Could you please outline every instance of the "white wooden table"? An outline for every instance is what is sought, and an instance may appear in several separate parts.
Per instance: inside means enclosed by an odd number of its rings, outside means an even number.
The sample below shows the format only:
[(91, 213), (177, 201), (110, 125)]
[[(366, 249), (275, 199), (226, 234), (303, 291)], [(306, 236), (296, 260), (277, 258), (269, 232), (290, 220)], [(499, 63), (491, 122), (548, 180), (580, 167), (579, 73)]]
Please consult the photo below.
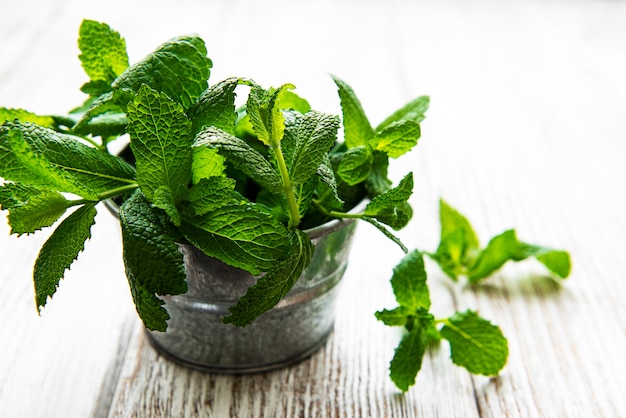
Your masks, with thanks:
[(362, 224), (345, 280), (334, 334), (323, 349), (299, 365), (274, 372), (249, 376), (226, 376), (186, 370), (158, 356), (146, 341), (133, 307), (122, 266), (119, 226), (104, 210), (98, 215), (93, 237), (40, 318), (36, 314), (31, 281), (32, 264), (47, 232), (19, 239), (9, 236), (5, 221), (0, 227), (0, 417), (201, 417), (328, 417), (626, 417), (626, 153), (626, 3), (617, 1), (312, 1), (263, 3), (252, 1), (146, 1), (25, 0), (4, 4), (0, 16), (0, 104), (45, 113), (61, 113), (84, 99), (78, 88), (86, 79), (77, 60), (76, 32), (83, 17), (107, 22), (125, 36), (133, 62), (172, 36), (194, 32), (205, 38), (214, 66), (213, 81), (233, 75), (249, 76), (266, 86), (293, 82), (315, 108), (336, 114), (340, 110), (329, 72), (351, 83), (375, 124), (414, 96), (428, 94), (433, 98), (420, 143), (392, 174), (397, 180), (408, 170), (415, 171), (414, 221), (400, 236), (409, 246), (434, 251), (438, 241), (437, 201), (441, 196), (468, 216), (483, 240), (513, 226), (526, 241), (569, 250), (573, 259), (573, 275), (561, 286), (545, 277), (543, 268), (532, 262), (509, 265), (479, 288), (451, 285), (434, 264), (427, 265), (435, 312), (442, 317), (457, 309), (473, 308), (499, 325), (509, 339), (510, 355), (506, 370), (496, 379), (477, 378), (450, 363), (447, 345), (428, 352), (415, 386), (402, 397), (387, 377), (387, 365), (400, 335), (376, 321), (372, 313), (394, 303), (388, 280), (402, 254), (392, 243), (368, 247), (377, 232)]

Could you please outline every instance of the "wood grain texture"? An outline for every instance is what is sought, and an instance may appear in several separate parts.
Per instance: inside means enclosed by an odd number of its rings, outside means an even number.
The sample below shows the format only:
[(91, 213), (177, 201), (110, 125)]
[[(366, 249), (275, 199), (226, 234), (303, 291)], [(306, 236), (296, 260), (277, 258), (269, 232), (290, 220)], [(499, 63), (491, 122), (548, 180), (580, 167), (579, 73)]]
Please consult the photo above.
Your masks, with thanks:
[(327, 344), (306, 361), (278, 371), (246, 376), (219, 375), (185, 369), (159, 356), (149, 344), (136, 317), (123, 272), (118, 224), (107, 213), (99, 213), (91, 241), (40, 318), (33, 303), (31, 268), (46, 231), (27, 238), (10, 237), (5, 221), (0, 225), (0, 417), (505, 417), (625, 417), (626, 287), (626, 197), (623, 184), (626, 177), (626, 3), (611, 1), (366, 1), (274, 2), (270, 5), (248, 0), (207, 2), (182, 0), (178, 3), (58, 0), (41, 3), (25, 0), (0, 14), (0, 105), (23, 107), (42, 113), (62, 112), (84, 99), (78, 88), (85, 80), (77, 58), (76, 31), (83, 17), (105, 21), (125, 35), (133, 62), (170, 37), (196, 31), (207, 41), (215, 81), (231, 75), (249, 76), (267, 86), (293, 82), (315, 108), (332, 113), (340, 112), (329, 72), (351, 83), (374, 125), (415, 95), (430, 94), (432, 102), (417, 151), (401, 158), (391, 174), (398, 181), (407, 170), (415, 171), (414, 221), (400, 236), (409, 247), (434, 250), (438, 241), (437, 200), (442, 197), (469, 217), (483, 242), (513, 226), (522, 240), (571, 251), (573, 275), (561, 285), (546, 276), (542, 266), (532, 261), (509, 265), (478, 287), (451, 283), (432, 262), (427, 264), (435, 314), (442, 317), (470, 307), (499, 325), (509, 340), (510, 356), (504, 372), (495, 379), (472, 376), (450, 362), (447, 344), (428, 352), (414, 388), (401, 396), (389, 380), (387, 367), (399, 338), (398, 330), (383, 327), (372, 315), (377, 310), (394, 306), (389, 282), (392, 268), (403, 255), (393, 243), (381, 243), (374, 228), (361, 224), (343, 285), (335, 330)]

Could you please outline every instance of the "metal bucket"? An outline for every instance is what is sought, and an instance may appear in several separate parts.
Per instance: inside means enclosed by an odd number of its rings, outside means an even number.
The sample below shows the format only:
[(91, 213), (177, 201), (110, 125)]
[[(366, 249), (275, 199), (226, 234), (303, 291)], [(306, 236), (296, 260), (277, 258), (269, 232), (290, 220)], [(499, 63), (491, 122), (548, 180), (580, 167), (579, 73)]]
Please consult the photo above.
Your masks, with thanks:
[(350, 245), (356, 224), (353, 220), (334, 220), (321, 226), (305, 231), (315, 244), (315, 251), (310, 264), (284, 299), (275, 307), (258, 318), (254, 323), (242, 328), (222, 323), (222, 317), (230, 313), (228, 309), (256, 282), (257, 277), (207, 256), (192, 245), (180, 244), (187, 272), (188, 292), (181, 295), (163, 297), (170, 318), (166, 332), (147, 331), (150, 340), (155, 348), (165, 356), (188, 367), (223, 373), (247, 373), (265, 371), (282, 367), (299, 361), (311, 355), (324, 344), (333, 328), (335, 313), (335, 304), (341, 278), (346, 270)]

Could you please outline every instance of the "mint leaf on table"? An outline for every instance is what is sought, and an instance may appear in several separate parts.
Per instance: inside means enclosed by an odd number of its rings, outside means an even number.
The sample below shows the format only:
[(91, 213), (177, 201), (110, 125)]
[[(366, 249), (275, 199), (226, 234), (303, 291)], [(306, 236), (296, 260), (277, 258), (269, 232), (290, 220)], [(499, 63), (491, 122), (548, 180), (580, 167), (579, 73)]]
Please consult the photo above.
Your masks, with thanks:
[(91, 237), (91, 228), (95, 221), (96, 210), (93, 204), (86, 204), (78, 209), (64, 220), (55, 230), (40, 250), (34, 269), (34, 281), (37, 307), (38, 311), (46, 304), (48, 297), (52, 297), (56, 291), (63, 275), (84, 248), (85, 241)]
[(116, 99), (120, 105), (125, 106), (134, 93), (138, 92), (142, 85), (146, 84), (156, 91), (161, 92), (182, 105), (184, 109), (188, 109), (207, 88), (212, 62), (206, 55), (207, 51), (203, 40), (196, 36), (181, 36), (173, 39), (163, 44), (142, 60), (126, 69), (112, 84)]
[(184, 266), (183, 257), (178, 248), (177, 242), (178, 236), (168, 222), (163, 212), (153, 207), (143, 194), (138, 190), (129, 197), (121, 206), (119, 214), (122, 230), (124, 263), (134, 301), (139, 315), (148, 329), (164, 331), (167, 326), (166, 321), (169, 317), (162, 306), (163, 302), (155, 295), (179, 294), (187, 291), (186, 275)]
[(250, 324), (258, 317), (272, 308), (290, 291), (312, 258), (314, 247), (309, 238), (305, 233), (299, 230), (295, 230), (290, 233), (289, 239), (291, 243), (290, 247), (283, 257), (276, 261), (275, 266), (259, 279), (256, 284), (250, 287), (236, 305), (230, 308), (231, 315), (223, 318), (224, 323), (230, 323), (242, 327)]
[(419, 315), (415, 325), (405, 333), (396, 349), (392, 360), (389, 367), (391, 379), (400, 390), (404, 392), (408, 391), (409, 387), (415, 384), (416, 377), (421, 367), (426, 348), (428, 344), (428, 336), (427, 331), (433, 320), (433, 316), (420, 309)]
[(374, 137), (370, 142), (371, 146), (376, 150), (385, 152), (390, 158), (397, 158), (403, 155), (412, 149), (416, 145), (421, 135), (421, 129), (419, 123), (407, 120), (401, 120), (392, 123), (377, 132)]
[(281, 258), (285, 252), (286, 248), (287, 229), (270, 215), (258, 209), (253, 205), (231, 205), (222, 207), (203, 216), (183, 219), (180, 229), (186, 239), (206, 254), (219, 259), (229, 265), (246, 270), (253, 274), (258, 274), (262, 271), (267, 271), (273, 268), (277, 260)]
[(454, 363), (465, 368), (472, 373), (493, 376), (497, 375), (506, 363), (508, 356), (508, 344), (506, 339), (502, 334), (499, 328), (488, 321), (478, 316), (475, 312), (468, 310), (454, 315), (445, 320), (445, 324), (440, 331), (441, 336), (450, 342), (451, 350), (451, 358)]
[(394, 112), (376, 127), (376, 131), (381, 131), (393, 123), (403, 120), (411, 121), (419, 123), (425, 119), (425, 112), (429, 109), (430, 99), (428, 96), (421, 96), (414, 99)]
[(333, 76), (333, 80), (338, 88), (339, 98), (340, 96), (343, 119), (344, 133), (344, 139), (348, 148), (351, 148), (364, 145), (374, 136), (374, 132), (358, 98), (351, 87), (341, 79)]
[(95, 85), (102, 86), (93, 92), (95, 96), (110, 90), (110, 86), (114, 79), (121, 74), (129, 66), (125, 40), (121, 37), (119, 33), (112, 30), (107, 24), (85, 19), (82, 23), (79, 30), (79, 38), (78, 43), (81, 53), (79, 58), (86, 73), (90, 78), (90, 86), (84, 86), (83, 89), (93, 88)]
[(234, 135), (235, 123), (237, 119), (237, 113), (235, 109), (235, 95), (234, 91), (241, 81), (239, 78), (230, 78), (219, 82), (211, 86), (201, 94), (197, 102), (192, 105), (188, 112), (189, 116), (193, 123), (193, 131), (198, 132), (204, 127), (212, 126)]
[(431, 304), (429, 290), (427, 284), (427, 276), (422, 255), (419, 251), (415, 250), (407, 254), (393, 270), (393, 275), (391, 279), (391, 284), (396, 300), (400, 306), (410, 310), (415, 311), (420, 308), (428, 310)]
[(282, 189), (282, 182), (271, 163), (257, 151), (244, 141), (234, 136), (213, 127), (209, 127), (198, 133), (194, 145), (194, 154), (199, 149), (205, 147), (210, 147), (217, 148), (219, 151), (228, 161), (258, 184), (272, 192), (280, 192)]
[(193, 176), (190, 169), (192, 158), (191, 146), (194, 140), (191, 134), (191, 123), (187, 118), (181, 105), (171, 100), (164, 93), (159, 93), (145, 85), (140, 88), (133, 101), (128, 106), (128, 130), (131, 140), (130, 145), (136, 159), (137, 177), (137, 182), (147, 199), (151, 201), (155, 192), (166, 185), (171, 191), (172, 200), (171, 204), (175, 205), (186, 197), (187, 186)]
[(0, 107), (0, 123), (17, 120), (24, 123), (28, 122), (37, 124), (44, 127), (53, 128), (55, 125), (54, 119), (49, 116), (40, 116), (28, 111), (21, 109), (12, 108)]
[(60, 193), (50, 190), (41, 189), (27, 198), (23, 203), (10, 209), (9, 210), (8, 220), (11, 227), (11, 233), (20, 235), (33, 233), (56, 222), (65, 212), (69, 206), (67, 199)]
[[(9, 152), (3, 152), (0, 158), (0, 169), (5, 179), (18, 183), (28, 184), (48, 188), (53, 188), (61, 192), (80, 191), (85, 194), (85, 198), (95, 198), (99, 194), (108, 192), (113, 189), (123, 188), (135, 183), (135, 169), (121, 159), (92, 147), (83, 144), (75, 137), (31, 124), (15, 122), (11, 123), (7, 122), (0, 127), (0, 147)], [(41, 161), (33, 163), (52, 167), (49, 171), (62, 171), (66, 173), (48, 177), (38, 169), (34, 171), (29, 168), (30, 164), (23, 164), (12, 149), (9, 138), (9, 131), (19, 130), (28, 147), (22, 145), (22, 158), (31, 159), (29, 149), (40, 157), (34, 156)], [(12, 141), (22, 142), (17, 135)], [(54, 180), (60, 176), (60, 180)], [(67, 182), (71, 183), (66, 187)]]

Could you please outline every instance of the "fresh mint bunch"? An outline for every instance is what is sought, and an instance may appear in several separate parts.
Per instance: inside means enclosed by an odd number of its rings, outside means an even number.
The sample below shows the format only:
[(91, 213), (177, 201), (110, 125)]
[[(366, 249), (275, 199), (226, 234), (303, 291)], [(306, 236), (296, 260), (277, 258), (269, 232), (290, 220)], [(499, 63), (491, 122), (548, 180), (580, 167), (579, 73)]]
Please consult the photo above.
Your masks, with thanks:
[[(0, 206), (7, 211), (12, 234), (29, 234), (58, 223), (49, 240), (44, 244), (35, 265), (34, 279), (38, 310), (54, 295), (62, 277), (90, 238), (97, 202), (114, 199), (119, 205), (125, 269), (138, 314), (148, 329), (165, 331), (169, 317), (160, 296), (187, 292), (186, 273), (178, 243), (191, 243), (206, 254), (260, 277), (223, 320), (243, 327), (277, 304), (288, 292), (310, 261), (315, 247), (303, 231), (332, 219), (355, 218), (371, 223), (407, 251), (392, 231), (405, 227), (413, 213), (408, 201), (413, 191), (413, 178), (410, 172), (395, 187), (388, 177), (389, 158), (398, 158), (416, 146), (429, 98), (418, 98), (392, 114), (373, 130), (355, 93), (345, 82), (336, 79), (344, 119), (313, 110), (307, 101), (296, 94), (292, 84), (266, 89), (250, 79), (235, 77), (209, 84), (212, 63), (203, 40), (196, 36), (183, 36), (167, 41), (137, 63), (130, 65), (124, 39), (106, 24), (85, 19), (79, 30), (80, 61), (89, 80), (80, 88), (89, 98), (65, 115), (37, 115), (22, 109), (0, 109), (0, 175), (5, 181), (0, 187)], [(109, 143), (121, 137), (129, 138), (128, 160), (108, 153)], [(234, 99), (241, 89), (247, 92), (246, 105), (236, 108)], [(362, 214), (349, 212), (357, 202), (370, 199)], [(342, 121), (346, 141), (336, 138)]]
[(504, 265), (508, 261), (520, 261), (530, 257), (534, 257), (556, 276), (563, 279), (568, 277), (571, 269), (571, 262), (569, 254), (565, 251), (552, 249), (519, 241), (514, 230), (508, 230), (492, 238), (486, 247), (482, 248), (476, 233), (467, 218), (443, 200), (440, 200), (440, 209), (441, 237), (439, 245), (435, 253), (426, 254), (437, 262), (441, 268), (449, 277), (455, 281), (461, 276), (466, 276), (470, 283), (476, 283), (482, 281)]
[(443, 339), (447, 340), (450, 346), (452, 362), (465, 368), (472, 373), (490, 376), (497, 375), (505, 365), (508, 357), (508, 343), (499, 328), (470, 310), (458, 312), (447, 318), (436, 319), (430, 312), (431, 302), (422, 253), (415, 250), (405, 256), (394, 269), (391, 283), (398, 306), (393, 309), (376, 312), (376, 318), (389, 326), (400, 326), (404, 328), (404, 333), (390, 364), (390, 376), (395, 385), (405, 393), (414, 383), (421, 366), (426, 349), (429, 345), (438, 343)]

